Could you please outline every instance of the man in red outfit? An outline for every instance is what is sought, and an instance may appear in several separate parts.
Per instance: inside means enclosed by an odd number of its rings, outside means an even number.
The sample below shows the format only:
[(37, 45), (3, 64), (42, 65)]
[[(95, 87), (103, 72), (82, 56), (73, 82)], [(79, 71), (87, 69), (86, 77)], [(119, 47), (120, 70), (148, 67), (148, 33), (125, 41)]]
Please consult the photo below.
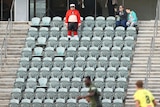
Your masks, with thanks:
[(66, 18), (65, 23), (68, 29), (68, 35), (69, 41), (72, 35), (72, 31), (74, 36), (76, 38), (78, 38), (78, 33), (77, 32), (78, 28), (81, 24), (80, 14), (78, 10), (76, 9), (75, 8), (75, 4), (70, 4), (70, 10), (68, 10), (66, 14)]

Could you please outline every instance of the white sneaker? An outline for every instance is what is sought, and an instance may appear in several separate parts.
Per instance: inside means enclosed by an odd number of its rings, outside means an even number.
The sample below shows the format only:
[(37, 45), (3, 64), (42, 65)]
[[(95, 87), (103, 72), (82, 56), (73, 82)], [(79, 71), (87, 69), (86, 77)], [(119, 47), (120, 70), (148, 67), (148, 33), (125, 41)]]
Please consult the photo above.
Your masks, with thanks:
[(74, 35), (74, 37), (73, 38), (77, 40), (79, 40), (79, 39), (78, 35)]

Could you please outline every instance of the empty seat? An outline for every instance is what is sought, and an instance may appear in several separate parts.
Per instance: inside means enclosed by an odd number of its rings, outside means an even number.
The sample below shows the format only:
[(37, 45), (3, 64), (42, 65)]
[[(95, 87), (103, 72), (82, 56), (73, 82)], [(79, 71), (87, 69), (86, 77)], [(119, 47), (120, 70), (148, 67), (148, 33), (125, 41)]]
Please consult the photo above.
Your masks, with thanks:
[(49, 37), (48, 41), (47, 46), (50, 47), (56, 48), (58, 46), (58, 42), (57, 37)]
[(115, 26), (115, 20), (116, 22), (115, 17), (111, 16), (110, 16), (106, 18), (106, 26), (109, 26), (114, 28)]
[(87, 48), (88, 47), (79, 47), (78, 50), (78, 54), (77, 52), (79, 58), (80, 57), (84, 57), (85, 60), (87, 58), (89, 54)]
[(105, 87), (107, 88), (110, 88), (115, 89), (116, 85), (116, 83), (115, 78), (106, 78), (105, 82), (106, 81)]
[(109, 48), (110, 47), (102, 47), (100, 51), (100, 57), (106, 57), (108, 60), (111, 56), (111, 52)]
[(84, 27), (82, 30), (82, 37), (87, 37), (91, 38), (93, 35), (92, 27)]
[(61, 17), (57, 16), (56, 16), (52, 18), (52, 26), (61, 28), (63, 26), (63, 22)]
[(36, 43), (35, 42), (35, 38), (33, 37), (27, 37), (26, 40), (26, 47), (29, 48), (33, 49), (34, 48)]
[(128, 84), (126, 78), (118, 78), (117, 81), (117, 87), (122, 88), (124, 88), (124, 90), (127, 90)]
[(101, 27), (95, 27), (93, 30), (93, 36), (96, 37), (101, 37), (101, 39), (104, 35), (103, 28)]
[(104, 87), (103, 93), (102, 97), (103, 95), (103, 99), (108, 99), (112, 100), (114, 97), (114, 93), (113, 88), (107, 88), (109, 87), (105, 88)]
[(42, 57), (43, 55), (43, 48), (41, 47), (35, 47), (34, 50), (33, 56), (35, 56)]
[(90, 37), (82, 37), (80, 42), (80, 46), (83, 47), (89, 48), (91, 45)]
[(42, 63), (42, 67), (49, 67), (47, 68), (51, 69), (53, 65), (52, 58), (50, 57), (44, 57)]
[(67, 88), (65, 89), (69, 90), (71, 86), (70, 78), (68, 78), (62, 77), (60, 81), (60, 87), (63, 88)]
[(55, 53), (54, 52), (54, 48), (52, 47), (46, 47), (44, 51), (44, 57), (48, 57), (53, 58)]
[(80, 97), (80, 93), (78, 88), (70, 88), (69, 93), (69, 98), (77, 99), (78, 97), (79, 95)]
[(103, 99), (102, 102), (102, 107), (113, 107), (112, 104), (111, 100), (109, 99)]
[(71, 38), (69, 45), (71, 47), (73, 47), (78, 48), (79, 46), (79, 39), (77, 38)]
[(53, 67), (51, 70), (51, 77), (59, 78), (63, 77), (62, 76), (61, 68), (59, 67)]
[(101, 37), (93, 37), (92, 40), (92, 47), (96, 47), (100, 48), (102, 44), (101, 41)]
[(35, 98), (38, 99), (44, 100), (45, 98), (45, 94), (46, 96), (45, 91), (45, 89), (43, 88), (37, 88), (35, 92)]
[(73, 76), (72, 68), (70, 67), (64, 67), (62, 71), (64, 71), (62, 73), (62, 77), (67, 78), (72, 78)]
[(44, 107), (55, 107), (55, 104), (52, 103), (54, 102), (53, 99), (45, 99), (44, 102)]
[(9, 103), (9, 107), (19, 107), (19, 105), (20, 101), (16, 99), (11, 99)]
[(40, 24), (40, 18), (38, 17), (33, 17), (31, 20), (31, 26), (39, 26)]
[(11, 93), (11, 99), (16, 99), (21, 100), (22, 96), (21, 93), (22, 95), (21, 90), (20, 88), (14, 88)]
[(27, 69), (28, 68), (19, 67), (21, 68), (18, 68), (17, 72), (17, 76), (18, 78), (22, 78), (26, 79), (28, 74)]
[(38, 46), (45, 47), (46, 45), (46, 37), (38, 37), (37, 40), (36, 46)]
[(87, 60), (87, 67), (91, 67), (96, 68), (97, 66), (97, 62), (96, 57), (88, 57)]
[(125, 98), (125, 92), (124, 88), (116, 88), (115, 90), (115, 94), (114, 98), (116, 99), (120, 99), (124, 100)]
[(23, 48), (22, 53), (22, 57), (26, 57), (30, 59), (32, 58), (32, 48)]
[(136, 40), (137, 34), (136, 28), (134, 27), (127, 27), (126, 34), (126, 36), (134, 37), (135, 41)]
[(46, 98), (49, 99), (56, 100), (57, 98), (57, 89), (55, 88), (48, 88), (46, 94)]
[(122, 99), (114, 99), (113, 102), (113, 107), (124, 107), (124, 105)]
[(14, 88), (18, 88), (22, 90), (26, 89), (25, 88), (25, 83), (24, 78), (16, 78), (14, 85)]
[(44, 26), (50, 26), (51, 18), (52, 17), (43, 16), (45, 17), (42, 17), (41, 25)]
[(59, 40), (59, 46), (62, 47), (67, 48), (69, 45), (68, 39), (66, 35), (65, 37), (61, 37)]
[(74, 71), (74, 73), (73, 77), (77, 77), (82, 78), (84, 77), (84, 74), (83, 67), (75, 67), (73, 71)]
[(66, 56), (69, 57), (71, 57), (76, 58), (77, 54), (76, 48), (74, 47), (71, 47), (67, 48), (66, 52)]
[(75, 65), (74, 58), (72, 57), (66, 57), (65, 60), (65, 65), (63, 66), (68, 67), (69, 67), (73, 69)]
[(54, 37), (59, 38), (60, 36), (60, 28), (58, 27), (52, 27), (50, 30), (50, 37)]
[(32, 67), (31, 69), (30, 67), (28, 74), (28, 78), (33, 78), (38, 79), (39, 75), (38, 68), (34, 67)]
[(100, 67), (96, 68), (96, 78), (106, 78), (106, 72), (104, 67)]
[(55, 88), (57, 91), (59, 89), (60, 85), (59, 79), (57, 78), (53, 78), (55, 77), (51, 78), (49, 82), (48, 83), (48, 87), (53, 88)]
[(35, 95), (34, 90), (33, 88), (26, 88), (24, 92), (23, 97), (24, 99), (28, 99), (32, 101), (34, 98), (34, 93)]
[(30, 107), (31, 105), (31, 100), (29, 99), (22, 99), (21, 101), (21, 105), (20, 103), (21, 107)]
[(102, 78), (95, 78), (94, 81), (95, 86), (98, 88), (99, 88), (103, 90), (104, 86), (105, 88), (104, 79)]
[(85, 58), (83, 57), (77, 57), (76, 60), (76, 64), (75, 65), (76, 67), (80, 67), (85, 68), (86, 66)]
[(33, 37), (33, 38), (37, 39), (39, 35), (38, 33), (38, 29), (34, 27), (30, 27), (28, 31), (28, 35), (29, 37)]
[(108, 27), (110, 26), (106, 27), (105, 26), (104, 33), (104, 37), (111, 37), (113, 40), (113, 38), (115, 34), (114, 28), (112, 27)]
[(32, 102), (32, 107), (43, 107), (43, 104), (41, 99), (34, 99)]
[(115, 36), (118, 36), (124, 38), (126, 36), (125, 33), (125, 28), (121, 26), (117, 27), (116, 26), (115, 32)]
[(77, 107), (77, 100), (75, 99), (68, 99), (67, 102), (67, 107)]
[(89, 50), (89, 57), (93, 57), (98, 58), (100, 54), (98, 47), (90, 47)]
[(96, 17), (95, 24), (95, 26), (104, 28), (106, 25), (105, 17), (101, 16), (97, 16), (99, 17)]
[(20, 67), (22, 67), (28, 69), (29, 69), (30, 65), (30, 63), (29, 58), (25, 57), (22, 57), (20, 60)]
[(107, 78), (116, 78), (117, 76), (116, 67), (108, 67), (107, 72)]
[(109, 62), (107, 58), (108, 57), (99, 57), (98, 62), (98, 67), (101, 67), (105, 69), (109, 66)]
[(59, 99), (56, 99), (55, 103), (56, 105), (56, 107), (65, 107), (66, 103), (65, 104), (65, 99), (61, 98), (57, 98)]
[(37, 87), (37, 80), (34, 78), (28, 78), (26, 84), (26, 88), (31, 88), (35, 90)]
[(72, 77), (71, 83), (71, 87), (79, 89), (82, 87), (82, 80), (81, 79), (83, 78), (78, 77), (74, 77), (73, 79)]
[[(38, 79), (39, 87), (47, 87), (48, 78), (45, 78), (48, 76), (51, 76), (47, 74), (44, 76), (46, 77), (41, 77)], [(46, 76), (46, 75), (47, 75), (47, 76)]]
[(86, 18), (85, 16), (84, 25), (86, 27), (92, 27), (93, 28), (95, 24), (94, 17), (92, 16), (87, 16)]
[(33, 57), (35, 58), (32, 58), (31, 63), (31, 67), (35, 67), (39, 69), (40, 69), (42, 65), (41, 58), (37, 57)]
[(69, 96), (68, 97), (68, 92), (67, 88), (59, 88), (58, 93), (58, 98), (61, 98), (67, 100)]
[(63, 58), (59, 57), (55, 57), (57, 58), (54, 58), (53, 66), (56, 67), (58, 67), (63, 68), (64, 66)]
[(44, 37), (48, 39), (49, 35), (49, 29), (46, 27), (40, 27), (39, 31), (39, 35), (40, 37)]

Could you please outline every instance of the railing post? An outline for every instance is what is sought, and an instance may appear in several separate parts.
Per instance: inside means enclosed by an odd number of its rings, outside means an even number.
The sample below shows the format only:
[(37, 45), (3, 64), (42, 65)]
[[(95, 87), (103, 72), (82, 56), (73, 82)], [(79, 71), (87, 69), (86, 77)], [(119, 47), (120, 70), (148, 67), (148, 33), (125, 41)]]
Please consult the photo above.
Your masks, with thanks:
[(1, 0), (1, 22), (3, 19), (3, 0)]

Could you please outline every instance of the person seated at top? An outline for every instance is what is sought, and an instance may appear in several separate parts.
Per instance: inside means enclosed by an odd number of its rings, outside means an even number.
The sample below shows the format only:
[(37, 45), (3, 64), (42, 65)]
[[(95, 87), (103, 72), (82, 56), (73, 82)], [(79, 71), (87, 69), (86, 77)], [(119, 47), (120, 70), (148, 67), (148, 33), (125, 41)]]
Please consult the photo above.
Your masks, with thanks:
[(126, 25), (129, 26), (133, 27), (137, 25), (138, 18), (137, 17), (136, 13), (132, 10), (130, 8), (126, 8), (126, 12), (128, 13), (128, 19)]
[(127, 14), (123, 6), (121, 5), (120, 4), (119, 9), (120, 10), (116, 11), (116, 17), (117, 19), (116, 24), (116, 28), (118, 26), (122, 26), (126, 28), (127, 26), (126, 27), (127, 18)]

